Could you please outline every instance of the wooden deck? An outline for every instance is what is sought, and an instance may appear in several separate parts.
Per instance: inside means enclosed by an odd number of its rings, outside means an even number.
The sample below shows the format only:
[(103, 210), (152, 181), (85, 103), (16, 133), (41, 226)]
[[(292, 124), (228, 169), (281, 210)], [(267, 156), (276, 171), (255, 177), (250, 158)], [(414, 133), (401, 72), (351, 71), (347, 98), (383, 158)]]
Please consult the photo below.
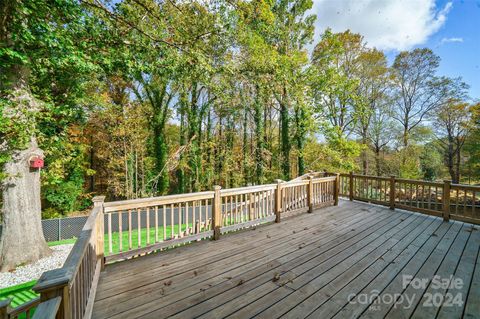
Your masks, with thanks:
[[(459, 222), (443, 222), (440, 218), (356, 202), (342, 201), (340, 205), (317, 210), (311, 214), (304, 214), (284, 220), (279, 224), (272, 224), (224, 236), (218, 241), (203, 241), (168, 251), (110, 265), (100, 274), (92, 318), (191, 318), (195, 317), (210, 318), (275, 318), (279, 317), (296, 318), (462, 318), (480, 318), (480, 232), (470, 224)], [(444, 289), (430, 283), (424, 286), (418, 284), (419, 280), (430, 280), (436, 275), (443, 279), (456, 278), (456, 287)], [(404, 274), (418, 279), (408, 286), (403, 286)], [(446, 299), (442, 307), (440, 299)], [(391, 297), (400, 303), (394, 304)]]

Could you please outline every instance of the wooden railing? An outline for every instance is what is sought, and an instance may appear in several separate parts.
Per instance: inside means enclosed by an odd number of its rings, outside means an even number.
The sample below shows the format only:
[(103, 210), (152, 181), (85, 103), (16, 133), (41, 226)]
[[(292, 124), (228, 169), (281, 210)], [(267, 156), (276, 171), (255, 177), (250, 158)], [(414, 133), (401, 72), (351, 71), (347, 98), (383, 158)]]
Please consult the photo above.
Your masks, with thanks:
[(34, 318), (58, 318), (73, 319), (90, 318), (96, 289), (100, 272), (104, 265), (104, 227), (103, 206), (104, 196), (94, 198), (94, 207), (80, 235), (65, 262), (62, 268), (49, 271), (43, 273), (38, 282), (33, 288), (35, 292), (40, 293), (40, 302), (35, 313)]
[(228, 189), (222, 190), (218, 185), (211, 191), (104, 203), (104, 197), (94, 197), (94, 208), (63, 267), (43, 274), (34, 289), (41, 297), (12, 311), (7, 304), (0, 307), (1, 318), (13, 318), (17, 315), (24, 314), (29, 317), (33, 308), (37, 308), (33, 318), (90, 318), (100, 272), (106, 263), (134, 257), (207, 238), (218, 240), (222, 234), (268, 222), (280, 222), (283, 217), (305, 212), (311, 212), (316, 208), (331, 205), (338, 205), (338, 196), (388, 206), (392, 209), (400, 208), (443, 217), (447, 222), (450, 218), (480, 224), (480, 187), (456, 184), (446, 181), (442, 183), (384, 177), (349, 174), (334, 174), (323, 172), (307, 174), (289, 182), (278, 181), (274, 184)]
[(104, 212), (106, 216), (106, 262), (111, 262), (136, 256), (173, 246), (213, 236), (211, 210), (215, 191), (188, 194), (174, 195), (151, 198), (109, 202), (104, 204)]
[[(281, 215), (288, 215), (308, 211), (310, 206), (317, 207), (335, 204), (335, 188), (337, 176), (285, 182), (279, 181), (275, 184), (271, 184), (230, 189), (223, 189), (216, 185), (213, 191), (111, 202), (104, 203), (104, 211), (106, 224), (105, 259), (107, 263), (138, 256), (148, 253), (211, 237), (218, 239), (221, 234), (257, 225), (263, 223), (275, 221), (279, 222)], [(309, 196), (310, 188), (313, 195)]]
[[(480, 186), (474, 186), (458, 184), (452, 184), (447, 180), (443, 182), (432, 182), (416, 180), (395, 178), (395, 176), (387, 177), (369, 176), (350, 173), (351, 174), (340, 174), (339, 182), (340, 182), (339, 188), (340, 196), (346, 197), (352, 200), (359, 200), (388, 206), (392, 209), (399, 208), (424, 213), (435, 216), (442, 217), (446, 220), (453, 219), (480, 224)], [(332, 175), (327, 172), (326, 175)]]
[(473, 186), (458, 184), (451, 184), (449, 188), (449, 193), (450, 195), (447, 201), (449, 209), (450, 216), (454, 219), (460, 220), (462, 221), (480, 224), (480, 186)]
[(276, 219), (275, 206), (275, 193), (277, 189), (277, 184), (266, 185), (220, 190), (221, 220), (220, 232), (221, 234), (256, 225), (261, 223), (274, 221)]
[(28, 319), (32, 317), (35, 310), (40, 303), (40, 299), (41, 298), (37, 297), (17, 307), (13, 308), (10, 307), (11, 299), (0, 300), (0, 319), (11, 319), (24, 318)]
[(90, 318), (97, 285), (100, 272), (104, 264), (135, 257), (207, 238), (219, 239), (222, 234), (268, 222), (280, 222), (282, 217), (303, 212), (310, 212), (319, 207), (338, 204), (339, 175), (317, 178), (313, 174), (306, 179), (300, 179), (288, 182), (278, 181), (274, 184), (254, 186), (222, 190), (218, 185), (211, 191), (104, 203), (104, 197), (96, 197), (94, 208), (71, 252), (62, 268), (45, 272), (33, 289), (40, 294), (40, 299), (36, 305), (41, 311), (40, 315), (37, 310), (34, 318), (62, 318), (73, 319)]

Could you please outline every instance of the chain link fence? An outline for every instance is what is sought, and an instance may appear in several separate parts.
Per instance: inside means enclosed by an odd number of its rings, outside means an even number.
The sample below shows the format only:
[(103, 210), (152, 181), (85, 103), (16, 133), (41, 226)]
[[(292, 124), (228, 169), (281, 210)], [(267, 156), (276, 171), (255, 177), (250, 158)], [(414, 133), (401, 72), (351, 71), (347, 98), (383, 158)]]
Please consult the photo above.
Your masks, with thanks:
[[(48, 219), (42, 220), (42, 225), (44, 236), (47, 242), (64, 240), (78, 237), (88, 217), (89, 216), (80, 216), (76, 217), (70, 217), (55, 219)], [(171, 218), (172, 214), (170, 208), (166, 208), (165, 215), (166, 213), (166, 226), (170, 226), (172, 223), (177, 224), (178, 222), (178, 208), (174, 208), (173, 213), (174, 220), (172, 221)], [(111, 222), (112, 232), (117, 232), (119, 229), (119, 214), (112, 214), (112, 224)], [(138, 211), (131, 211), (131, 226), (133, 230), (138, 228)], [(140, 218), (140, 228), (146, 228), (147, 224), (147, 215), (143, 209)], [(122, 224), (124, 228), (128, 225), (128, 215), (127, 211), (123, 211), (121, 215), (122, 217)], [(150, 209), (148, 216), (150, 225), (155, 225), (155, 212)], [(105, 232), (107, 234), (108, 214), (105, 214), (104, 218)], [(193, 220), (193, 212), (191, 207), (188, 212), (189, 220)], [(185, 221), (187, 212), (183, 209), (181, 210), (182, 220)], [(211, 206), (207, 206), (207, 212), (208, 218), (211, 218)], [(159, 213), (159, 217), (163, 216), (163, 212), (160, 208)], [(159, 225), (163, 224), (163, 217), (159, 221)], [(2, 231), (2, 226), (0, 223), (0, 236)]]
[[(58, 219), (50, 219), (42, 220), (42, 226), (44, 235), (47, 242), (63, 240), (78, 237), (88, 217), (89, 216), (80, 216), (76, 217), (70, 217)], [(0, 224), (0, 236), (2, 231), (2, 227)]]

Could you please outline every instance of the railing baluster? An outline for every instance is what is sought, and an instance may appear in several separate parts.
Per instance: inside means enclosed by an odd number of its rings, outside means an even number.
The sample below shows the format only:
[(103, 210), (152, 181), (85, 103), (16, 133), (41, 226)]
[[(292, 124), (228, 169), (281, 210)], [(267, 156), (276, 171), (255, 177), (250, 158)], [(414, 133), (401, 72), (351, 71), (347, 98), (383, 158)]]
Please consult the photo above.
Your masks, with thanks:
[(235, 195), (235, 203), (234, 212), (235, 210), (234, 217), (234, 224), (239, 223), (238, 214), (238, 195)]
[(122, 211), (118, 211), (119, 219), (119, 252), (122, 252), (123, 245), (123, 241), (122, 224), (123, 220), (122, 222), (123, 217), (122, 215)]
[(185, 229), (187, 237), (189, 234), (190, 236), (191, 230), (189, 223), (189, 202), (186, 202), (185, 205), (185, 215), (186, 231)]
[(155, 243), (159, 242), (158, 225), (158, 206), (155, 206)]
[(472, 191), (472, 204), (471, 217), (474, 218), (475, 216), (475, 201), (476, 193), (473, 189)]
[(137, 209), (137, 247), (141, 247), (141, 209)]
[(444, 221), (449, 221), (450, 217), (450, 195), (451, 181), (449, 180), (445, 180), (444, 182), (443, 195), (443, 217)]
[(129, 250), (133, 249), (132, 248), (132, 221), (131, 210), (128, 210), (128, 221), (129, 225), (128, 226), (128, 232), (129, 246)]
[(147, 207), (146, 212), (146, 245), (149, 245), (150, 243), (150, 209), (151, 208)]
[[(192, 227), (194, 227), (193, 233), (199, 233), (199, 228), (197, 231), (196, 227), (197, 227), (196, 213), (195, 211), (196, 203), (194, 200), (192, 203)], [(199, 209), (201, 215), (202, 207), (202, 201), (199, 201)]]
[(165, 242), (167, 238), (167, 230), (166, 213), (166, 205), (163, 205), (162, 207), (163, 223), (163, 241)]
[(456, 189), (456, 194), (455, 209), (455, 214), (459, 215), (458, 214), (459, 198), (459, 189)]
[(109, 252), (111, 255), (113, 251), (112, 238), (112, 213), (108, 213), (108, 228), (109, 246)]
[(417, 183), (415, 186), (415, 201), (417, 208), (419, 207), (418, 194), (419, 187)]
[(262, 218), (266, 217), (266, 213), (265, 200), (266, 200), (265, 196), (265, 192), (261, 192), (260, 191), (259, 196), (261, 196), (261, 203), (262, 209), (261, 218)]
[[(200, 209), (199, 214), (199, 227), (200, 231), (199, 232), (201, 231), (202, 227), (202, 212)], [(212, 204), (212, 208), (211, 206), (212, 212), (212, 216), (213, 214), (213, 201)], [(206, 203), (206, 207), (208, 208), (207, 204), (209, 203), (207, 201)], [(207, 212), (204, 214), (207, 216)], [(207, 217), (205, 217), (205, 221), (207, 218)]]
[(174, 204), (171, 204), (170, 207), (170, 213), (171, 223), (170, 238), (173, 239), (175, 238), (175, 234), (174, 221)]
[(183, 234), (182, 219), (182, 212), (183, 208), (181, 203), (179, 203), (178, 206), (178, 234), (179, 238), (183, 238)]

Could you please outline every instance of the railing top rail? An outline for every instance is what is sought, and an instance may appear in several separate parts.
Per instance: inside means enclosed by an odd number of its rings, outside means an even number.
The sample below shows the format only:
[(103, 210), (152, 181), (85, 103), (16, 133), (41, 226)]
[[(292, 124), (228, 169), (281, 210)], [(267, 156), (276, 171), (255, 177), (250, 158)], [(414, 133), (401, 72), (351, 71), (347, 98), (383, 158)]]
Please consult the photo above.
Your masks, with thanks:
[[(390, 180), (390, 177), (376, 176), (370, 175), (352, 174), (353, 177), (360, 178), (368, 179), (381, 180)], [(345, 174), (342, 176), (349, 176), (349, 174)]]
[(93, 228), (98, 215), (101, 211), (101, 207), (98, 206), (93, 208), (91, 213), (86, 222), (80, 234), (68, 256), (62, 268), (51, 270), (43, 273), (37, 283), (33, 288), (34, 291), (39, 292), (47, 290), (50, 288), (68, 284), (70, 287), (73, 283), (73, 280), (79, 268), (84, 255), (87, 249), (87, 247), (91, 239)]
[(235, 188), (227, 189), (223, 189), (220, 191), (222, 196), (238, 195), (243, 194), (254, 192), (259, 192), (263, 191), (272, 190), (276, 188), (277, 184), (267, 184), (263, 185), (258, 185), (250, 186)]
[(451, 184), (451, 189), (460, 190), (468, 190), (478, 192), (480, 192), (480, 186), (471, 185), (461, 184)]
[(396, 178), (395, 181), (398, 182), (412, 184), (419, 185), (434, 186), (439, 187), (443, 187), (444, 183), (442, 182), (434, 182), (428, 181), (414, 180), (410, 179)]
[(329, 177), (314, 178), (312, 181), (314, 184), (317, 183), (332, 181), (335, 181), (336, 180), (336, 176), (327, 176)]
[(9, 311), (9, 315), (13, 318), (22, 314), (31, 309), (39, 304), (40, 304), (40, 297), (37, 297), (24, 303), (15, 308), (14, 308)]
[(315, 176), (321, 174), (318, 172), (309, 172), (290, 180), (289, 182), (292, 182), (299, 181), (307, 179), (311, 176)]
[(33, 317), (33, 319), (40, 319), (55, 318), (58, 311), (59, 310), (62, 299), (61, 297), (57, 297), (50, 299), (43, 302), (39, 304)]
[(167, 204), (172, 204), (180, 202), (200, 200), (206, 199), (210, 199), (214, 197), (214, 191), (206, 191), (204, 192), (200, 192), (184, 194), (180, 194), (163, 196), (128, 200), (117, 201), (104, 203), (104, 211), (107, 212), (132, 209), (143, 208), (162, 205)]
[(281, 186), (283, 188), (293, 187), (296, 186), (307, 185), (309, 184), (309, 180), (294, 180), (296, 181), (291, 181), (282, 183)]

